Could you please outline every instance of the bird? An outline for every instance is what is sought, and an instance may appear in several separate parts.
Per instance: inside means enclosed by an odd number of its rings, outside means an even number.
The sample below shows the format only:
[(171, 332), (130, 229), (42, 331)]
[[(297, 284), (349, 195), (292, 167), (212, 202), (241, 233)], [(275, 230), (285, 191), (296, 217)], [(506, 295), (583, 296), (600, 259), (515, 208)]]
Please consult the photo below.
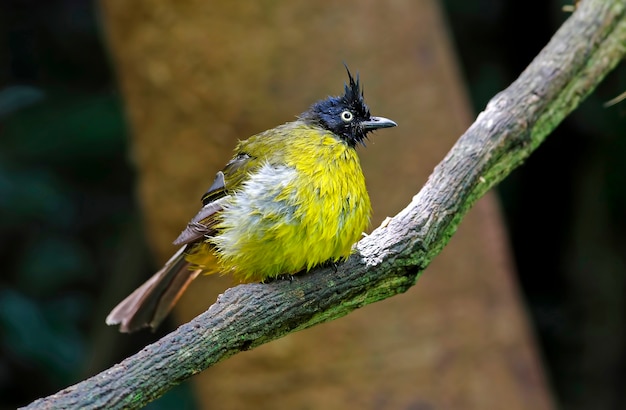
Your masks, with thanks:
[(380, 129), (398, 126), (393, 120), (383, 117), (372, 116), (364, 98), (358, 72), (355, 79), (346, 65), (348, 80), (341, 96), (331, 96), (316, 102), (294, 120), (239, 141), (232, 158), (216, 175), (212, 184), (202, 198), (202, 207), (173, 243), (181, 248), (154, 275), (116, 306), (106, 318), (106, 325), (119, 325), (119, 332), (129, 333), (148, 327), (154, 331), (165, 318), (190, 283), (200, 274), (230, 274), (239, 283), (266, 282), (308, 271), (317, 266), (329, 263), (335, 265), (349, 257), (355, 244), (369, 225), (372, 208), (356, 147), (364, 146), (370, 132)]

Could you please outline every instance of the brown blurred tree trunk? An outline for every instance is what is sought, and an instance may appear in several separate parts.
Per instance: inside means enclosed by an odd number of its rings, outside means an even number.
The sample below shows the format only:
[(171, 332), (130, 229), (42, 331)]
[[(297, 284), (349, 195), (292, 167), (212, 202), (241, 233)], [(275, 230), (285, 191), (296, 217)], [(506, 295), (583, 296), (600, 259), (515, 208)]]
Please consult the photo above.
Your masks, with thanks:
[[(361, 154), (375, 213), (373, 226), (402, 208), (419, 189), (430, 172), (469, 123), (471, 117), (438, 3), (430, 0), (412, 1), (286, 2), (133, 1), (102, 0), (104, 19), (111, 50), (125, 97), (134, 137), (134, 159), (140, 175), (140, 192), (150, 239), (162, 262), (176, 249), (170, 244), (200, 205), (199, 198), (228, 158), (237, 140), (290, 120), (317, 99), (340, 92), (345, 77), (342, 61), (361, 74), (371, 111), (397, 120), (399, 128), (374, 136)], [(517, 289), (496, 197), (489, 194), (467, 215), (454, 238), (419, 283), (406, 294), (363, 308), (340, 320), (297, 333), (232, 358), (198, 375), (193, 382), (203, 408), (401, 408), (412, 407), (482, 409), (488, 408), (545, 409), (553, 407)], [(231, 280), (210, 277), (197, 280), (180, 304), (175, 316), (183, 322), (207, 308)]]

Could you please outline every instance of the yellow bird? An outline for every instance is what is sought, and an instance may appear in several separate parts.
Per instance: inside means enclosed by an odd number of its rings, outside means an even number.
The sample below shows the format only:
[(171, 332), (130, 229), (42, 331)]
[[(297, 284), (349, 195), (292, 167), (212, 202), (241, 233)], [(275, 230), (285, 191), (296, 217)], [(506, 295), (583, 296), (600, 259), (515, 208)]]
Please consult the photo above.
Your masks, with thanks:
[(357, 144), (363, 144), (369, 132), (398, 125), (390, 119), (372, 116), (364, 101), (358, 74), (355, 80), (348, 70), (349, 83), (345, 85), (343, 96), (325, 98), (315, 103), (296, 120), (258, 134), (238, 143), (233, 157), (216, 176), (214, 182), (202, 198), (203, 206), (174, 243), (182, 247), (157, 273), (114, 308), (105, 320), (108, 325), (120, 325), (120, 332), (131, 332), (144, 327), (156, 328), (169, 312), (190, 282), (200, 274), (232, 274), (235, 280), (242, 283), (263, 281), (285, 274), (292, 275), (327, 262), (335, 263), (348, 257), (354, 244), (369, 224), (371, 206), (356, 148)]

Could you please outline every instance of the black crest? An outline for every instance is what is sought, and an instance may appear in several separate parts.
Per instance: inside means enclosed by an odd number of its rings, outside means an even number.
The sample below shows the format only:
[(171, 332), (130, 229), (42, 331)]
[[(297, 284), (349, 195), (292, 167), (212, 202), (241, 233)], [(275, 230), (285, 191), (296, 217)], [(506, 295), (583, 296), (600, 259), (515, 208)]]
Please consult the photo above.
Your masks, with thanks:
[(352, 108), (363, 115), (365, 119), (369, 119), (370, 115), (369, 109), (364, 100), (363, 90), (360, 84), (359, 72), (357, 72), (355, 80), (346, 64), (344, 63), (349, 80), (349, 83), (344, 85), (344, 94), (342, 97), (342, 102), (347, 106)]
[(370, 112), (368, 107), (365, 103), (358, 72), (355, 79), (347, 67), (344, 63), (348, 77), (348, 83), (344, 85), (344, 95), (335, 97), (329, 97), (314, 104), (307, 111), (300, 115), (301, 120), (319, 125), (344, 139), (349, 145), (354, 146), (358, 143), (363, 143), (366, 135), (370, 130), (365, 129), (361, 126), (362, 122), (371, 120)]

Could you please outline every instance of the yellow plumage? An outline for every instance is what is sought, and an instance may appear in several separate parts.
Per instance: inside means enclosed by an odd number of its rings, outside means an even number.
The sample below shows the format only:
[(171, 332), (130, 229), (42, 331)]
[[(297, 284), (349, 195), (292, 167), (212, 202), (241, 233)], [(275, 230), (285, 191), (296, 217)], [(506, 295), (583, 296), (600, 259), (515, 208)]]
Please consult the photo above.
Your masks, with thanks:
[(367, 133), (375, 129), (396, 126), (392, 120), (371, 116), (364, 102), (358, 81), (348, 73), (350, 81), (342, 97), (330, 97), (315, 104), (297, 120), (256, 135), (239, 143), (231, 160), (217, 175), (213, 184), (202, 198), (203, 206), (174, 243), (183, 246), (160, 271), (118, 305), (107, 317), (107, 324), (120, 324), (120, 330), (130, 332), (145, 326), (157, 327), (187, 286), (199, 273), (232, 274), (235, 280), (241, 282), (263, 281), (283, 274), (295, 274), (326, 262), (337, 262), (349, 256), (353, 245), (370, 223), (371, 206), (359, 160), (355, 147), (366, 138)]
[[(259, 281), (282, 274), (293, 274), (328, 261), (336, 261), (349, 256), (352, 246), (368, 226), (371, 206), (356, 150), (336, 136), (323, 129), (296, 121), (277, 128), (270, 133), (263, 133), (240, 143), (236, 149), (237, 155), (244, 152), (260, 160), (257, 169), (241, 171), (253, 174), (238, 186), (230, 188), (233, 194), (218, 217), (215, 228), (220, 232), (189, 253), (186, 260), (206, 273), (231, 273), (236, 280), (242, 282)], [(281, 155), (263, 158), (263, 153), (280, 144)], [(230, 176), (225, 173), (225, 181)], [(215, 266), (215, 255), (218, 261)]]

